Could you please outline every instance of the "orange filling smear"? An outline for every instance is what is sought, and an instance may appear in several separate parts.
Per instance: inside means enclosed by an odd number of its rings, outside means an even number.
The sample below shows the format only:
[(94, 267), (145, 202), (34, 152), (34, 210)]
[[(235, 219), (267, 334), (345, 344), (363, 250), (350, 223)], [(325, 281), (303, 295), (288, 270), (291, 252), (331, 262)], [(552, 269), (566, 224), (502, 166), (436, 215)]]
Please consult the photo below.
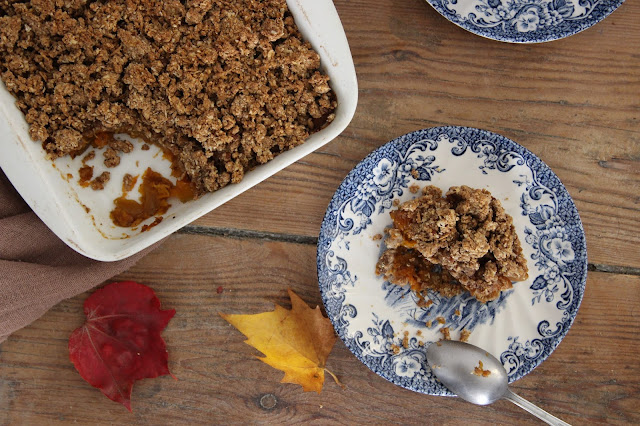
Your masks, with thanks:
[(109, 142), (113, 141), (114, 139), (114, 133), (108, 132), (99, 132), (97, 133), (96, 133), (91, 143), (95, 148), (102, 148), (109, 144)]
[(151, 224), (142, 226), (141, 232), (145, 232), (162, 222), (163, 218), (162, 216), (159, 216), (155, 218), (155, 219)]
[(171, 167), (172, 171), (171, 176), (178, 178), (182, 177), (184, 174), (182, 170), (179, 165), (177, 157), (170, 151), (168, 149), (164, 149), (163, 152), (163, 158), (169, 160), (171, 163)]
[(415, 292), (420, 292), (421, 287), (419, 274), (417, 270), (416, 259), (408, 250), (398, 250), (398, 251), (394, 259), (393, 269), (394, 275), (398, 280), (400, 282), (405, 282), (410, 284), (411, 289)]
[(394, 224), (394, 227), (400, 231), (403, 236), (404, 240), (402, 246), (409, 248), (414, 248), (417, 244), (413, 241), (407, 238), (406, 237), (406, 232), (412, 220), (407, 213), (401, 210), (390, 211), (390, 215)]
[[(127, 199), (124, 195), (114, 200), (115, 207), (111, 212), (110, 216), (113, 222), (116, 226), (127, 227), (133, 227), (153, 216), (163, 215), (171, 206), (167, 200), (173, 196), (184, 202), (194, 199), (194, 194), (189, 182), (180, 181), (174, 186), (171, 181), (165, 178), (160, 174), (148, 168), (142, 176), (142, 182), (139, 187), (139, 191), (141, 196), (139, 201)], [(157, 225), (162, 220), (157, 220), (143, 230), (147, 230), (151, 227)]]
[(79, 169), (79, 177), (80, 175), (79, 184), (83, 187), (88, 187), (93, 176), (93, 168), (94, 167), (85, 165)]
[(190, 182), (186, 180), (178, 180), (171, 190), (171, 196), (179, 199), (183, 203), (187, 202), (194, 199), (195, 195), (192, 187)]

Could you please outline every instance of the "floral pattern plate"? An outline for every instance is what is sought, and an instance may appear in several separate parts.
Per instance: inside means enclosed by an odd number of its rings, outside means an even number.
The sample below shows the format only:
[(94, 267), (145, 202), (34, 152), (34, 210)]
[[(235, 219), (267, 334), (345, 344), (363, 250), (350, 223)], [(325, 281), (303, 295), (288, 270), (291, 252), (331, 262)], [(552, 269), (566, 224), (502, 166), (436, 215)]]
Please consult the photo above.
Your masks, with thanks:
[(570, 36), (591, 27), (612, 13), (625, 0), (426, 0), (443, 16), (457, 25), (473, 33), (492, 39), (506, 42), (525, 43), (546, 42)]
[[(547, 358), (567, 333), (575, 317), (584, 293), (587, 270), (587, 255), (583, 228), (575, 205), (557, 176), (535, 155), (511, 140), (487, 131), (462, 127), (439, 127), (414, 132), (389, 142), (369, 155), (350, 172), (334, 195), (323, 221), (318, 242), (317, 261), (320, 290), (326, 310), (338, 334), (350, 350), (371, 370), (393, 383), (418, 392), (435, 395), (452, 395), (443, 385), (436, 381), (425, 360), (425, 347), (442, 337), (441, 327), (449, 327), (452, 339), (458, 339), (463, 329), (471, 332), (469, 342), (483, 348), (501, 360), (507, 369), (510, 382), (523, 377)], [(378, 238), (391, 223), (389, 214), (395, 200), (402, 202), (415, 197), (415, 186), (437, 185), (444, 192), (453, 185), (465, 185), (487, 189), (497, 198), (512, 217), (529, 267), (529, 279), (519, 283), (495, 300), (483, 305), (465, 293), (449, 299), (430, 293), (433, 304), (424, 308), (417, 307), (415, 295), (407, 288), (390, 284), (375, 274), (375, 265), (384, 248), (384, 242)]]

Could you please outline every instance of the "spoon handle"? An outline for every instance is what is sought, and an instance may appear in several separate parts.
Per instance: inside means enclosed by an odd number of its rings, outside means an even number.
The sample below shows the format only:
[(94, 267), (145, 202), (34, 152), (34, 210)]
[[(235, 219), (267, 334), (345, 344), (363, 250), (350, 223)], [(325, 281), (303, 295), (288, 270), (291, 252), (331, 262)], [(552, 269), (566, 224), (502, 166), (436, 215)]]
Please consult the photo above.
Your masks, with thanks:
[(545, 422), (550, 425), (565, 425), (570, 426), (569, 424), (548, 413), (527, 400), (512, 392), (508, 388), (503, 398), (510, 401), (516, 405), (527, 411)]

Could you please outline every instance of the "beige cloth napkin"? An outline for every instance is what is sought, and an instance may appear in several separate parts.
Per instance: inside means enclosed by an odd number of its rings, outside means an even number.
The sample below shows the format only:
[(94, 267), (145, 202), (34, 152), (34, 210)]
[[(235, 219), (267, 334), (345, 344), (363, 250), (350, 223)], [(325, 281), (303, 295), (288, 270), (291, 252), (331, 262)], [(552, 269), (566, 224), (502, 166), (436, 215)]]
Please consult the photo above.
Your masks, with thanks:
[(60, 301), (85, 291), (126, 270), (136, 263), (149, 249), (122, 261), (105, 263), (89, 259), (75, 252), (67, 246), (46, 227), (21, 198), (4, 174), (0, 170), (0, 342), (4, 341), (11, 333), (31, 323)]

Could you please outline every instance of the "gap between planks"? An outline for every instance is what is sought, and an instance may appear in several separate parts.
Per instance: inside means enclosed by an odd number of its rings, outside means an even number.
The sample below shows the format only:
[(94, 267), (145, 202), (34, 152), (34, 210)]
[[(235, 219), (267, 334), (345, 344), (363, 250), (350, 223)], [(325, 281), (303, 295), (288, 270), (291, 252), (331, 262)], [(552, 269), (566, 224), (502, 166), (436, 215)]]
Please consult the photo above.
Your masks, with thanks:
[[(194, 225), (187, 225), (179, 230), (177, 234), (184, 234), (219, 237), (226, 237), (238, 239), (248, 239), (272, 241), (306, 245), (317, 245), (318, 237), (293, 234), (266, 232), (234, 228), (214, 227), (209, 227)], [(588, 266), (588, 271), (619, 274), (624, 275), (633, 275), (640, 276), (640, 268), (623, 266), (589, 263)]]
[(227, 228), (209, 227), (193, 225), (188, 225), (178, 230), (177, 234), (188, 234), (208, 236), (220, 236), (241, 239), (254, 239), (308, 245), (317, 245), (318, 237), (291, 234), (267, 232), (232, 228)]

